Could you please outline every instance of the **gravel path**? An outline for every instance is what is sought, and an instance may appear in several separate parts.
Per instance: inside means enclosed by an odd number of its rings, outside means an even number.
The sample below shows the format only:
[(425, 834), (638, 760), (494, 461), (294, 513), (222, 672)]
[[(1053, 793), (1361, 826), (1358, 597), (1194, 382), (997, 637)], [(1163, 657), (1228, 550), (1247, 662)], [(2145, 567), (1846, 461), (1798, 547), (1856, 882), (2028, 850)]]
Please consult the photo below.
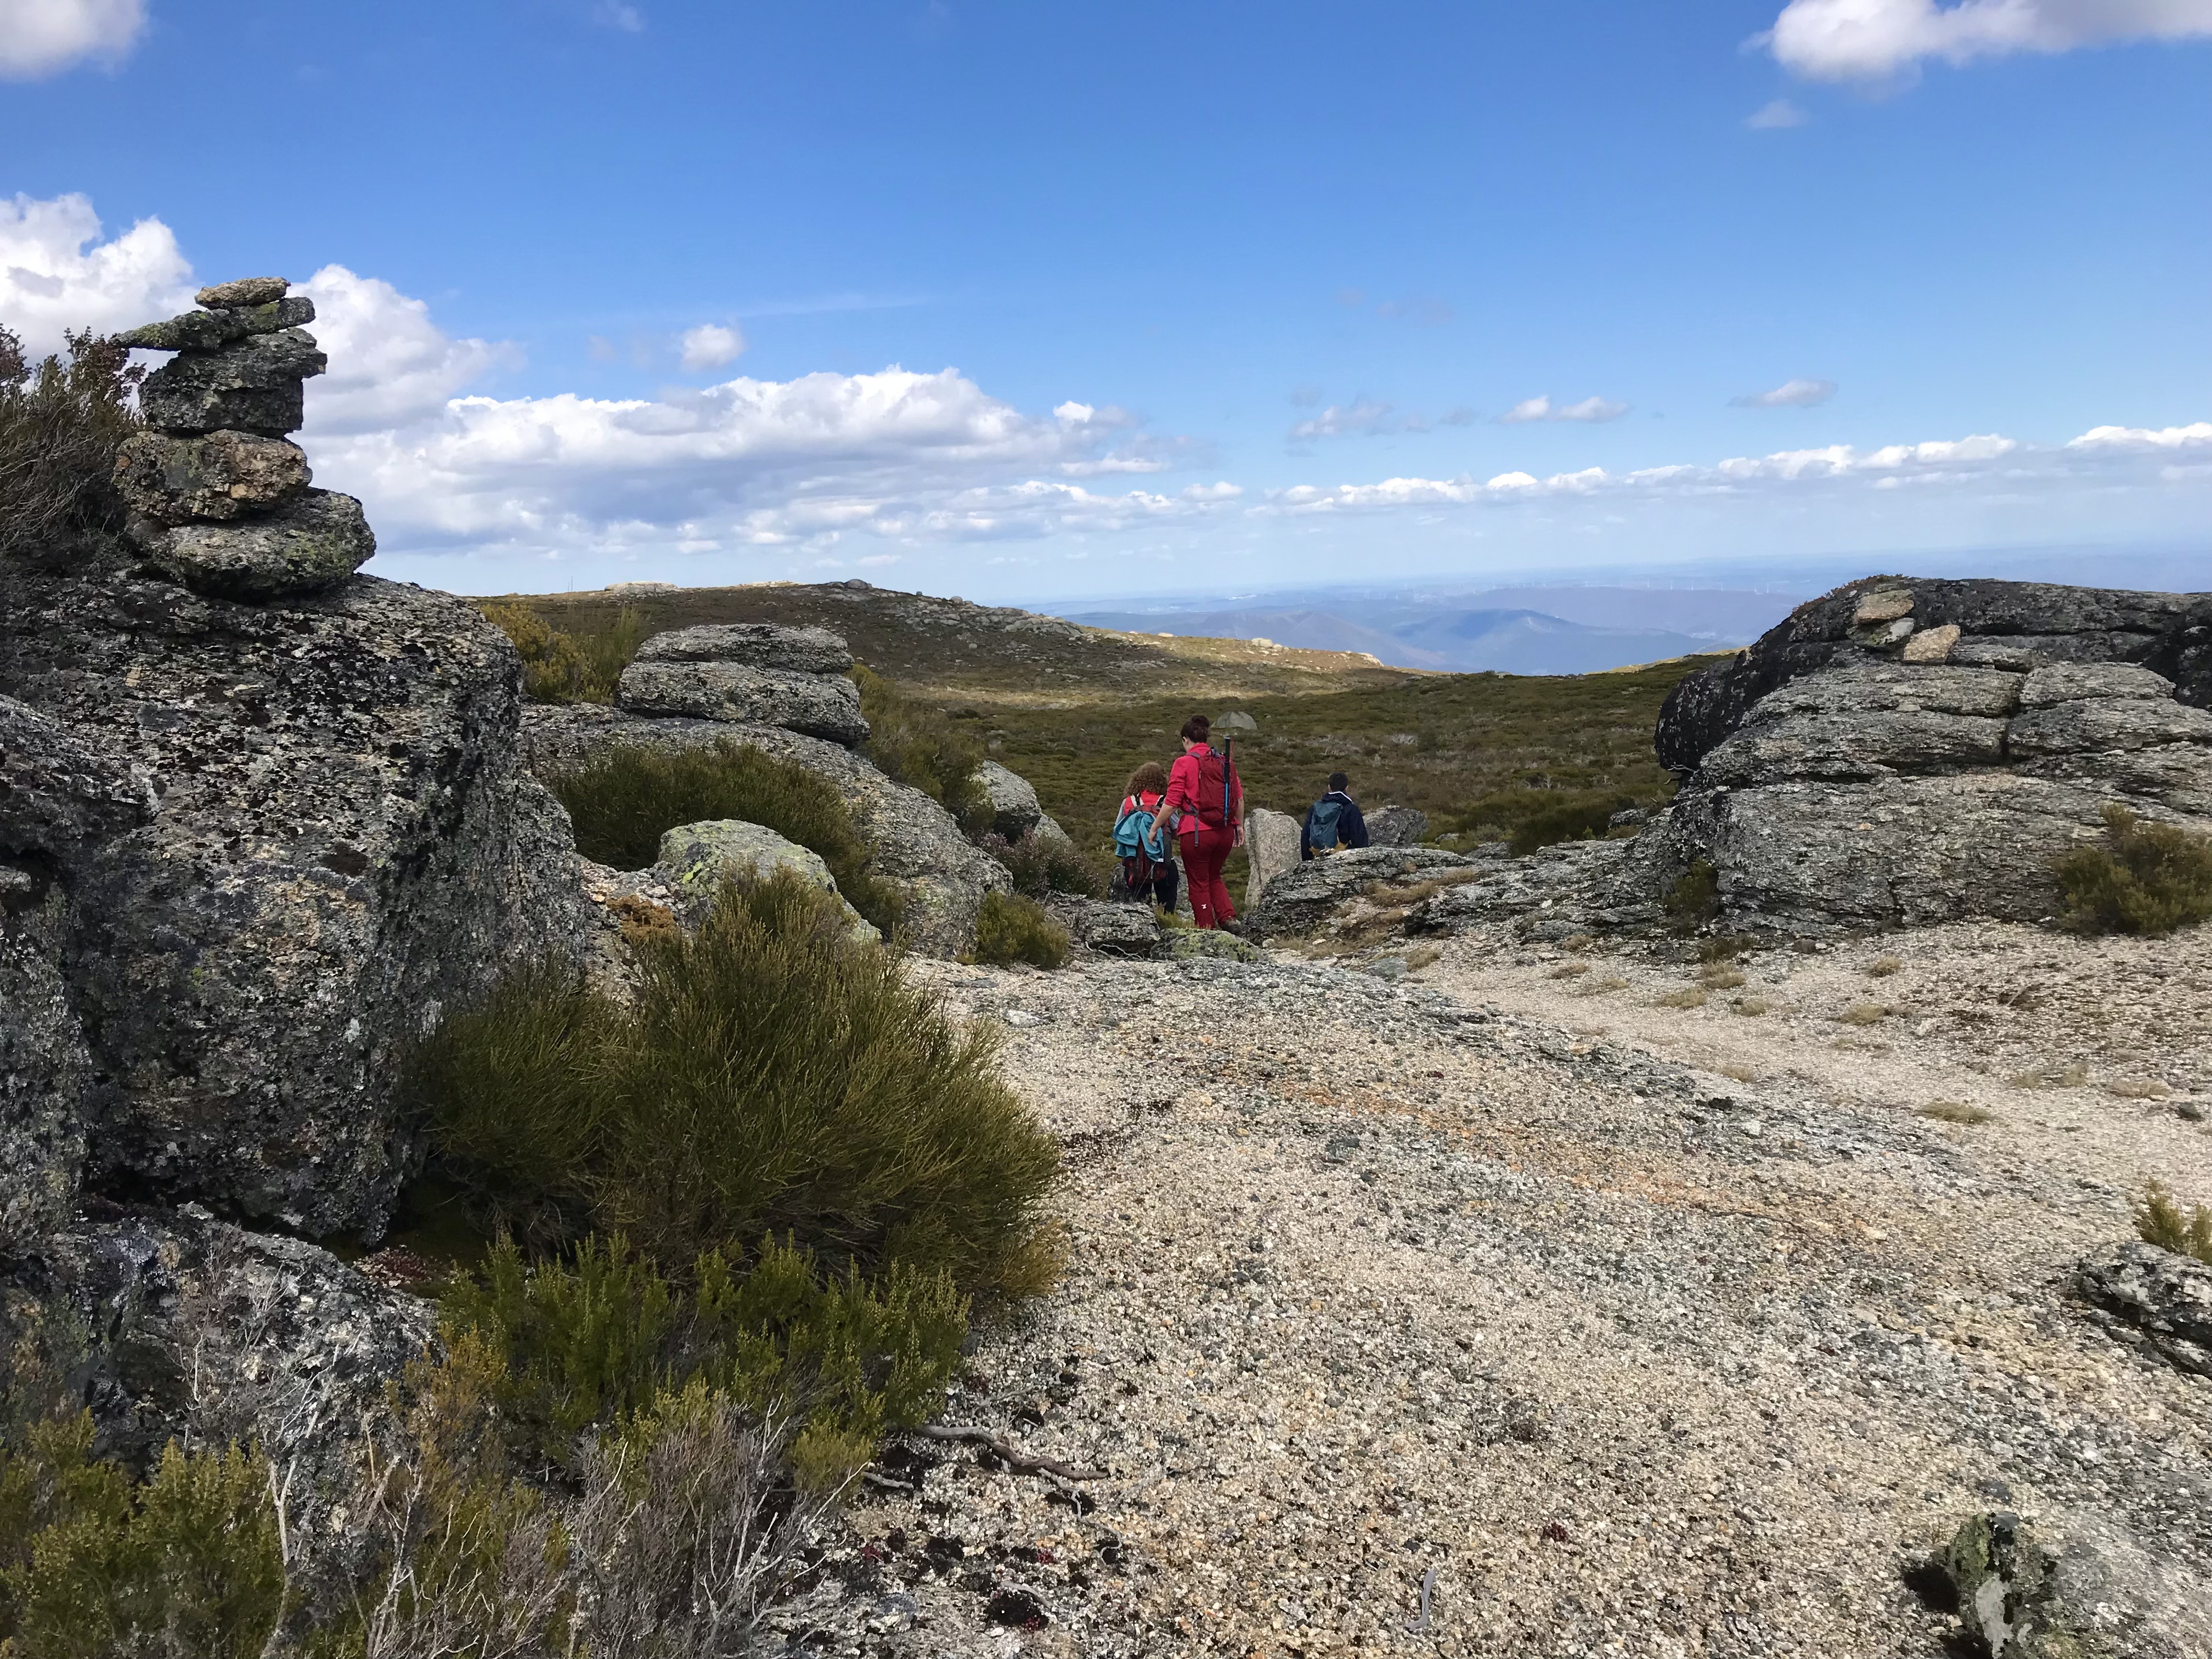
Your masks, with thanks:
[(1067, 1146), (1071, 1265), (1064, 1286), (1014, 1326), (986, 1335), (944, 1416), (1081, 1477), (1008, 1469), (988, 1447), (916, 1440), (890, 1455), (781, 1627), (815, 1652), (896, 1656), (1240, 1654), (1931, 1655), (1952, 1626), (1908, 1589), (1907, 1571), (1973, 1510), (2003, 1502), (2097, 1546), (2171, 1600), (2162, 1616), (2212, 1652), (2212, 1384), (2138, 1357), (2086, 1320), (2064, 1284), (2084, 1251), (2131, 1235), (2127, 1206), (2148, 1177), (2212, 1200), (2211, 940), (2105, 944), (1996, 926), (1938, 929), (1810, 955), (1771, 952), (1734, 965), (1743, 984), (1702, 988), (1674, 945), (1578, 953), (1471, 933), (1407, 981), (1272, 952), (1264, 963), (1099, 962), (1053, 975), (923, 964), (963, 1015), (1006, 1025), (1008, 1071)]

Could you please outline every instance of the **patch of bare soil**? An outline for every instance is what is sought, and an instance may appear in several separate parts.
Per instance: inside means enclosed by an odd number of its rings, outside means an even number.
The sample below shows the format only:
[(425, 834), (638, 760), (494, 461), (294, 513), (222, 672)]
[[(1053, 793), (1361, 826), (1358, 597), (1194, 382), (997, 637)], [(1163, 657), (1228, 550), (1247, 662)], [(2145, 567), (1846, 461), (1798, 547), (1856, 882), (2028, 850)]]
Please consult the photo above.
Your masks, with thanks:
[(2101, 1543), (2171, 1601), (2160, 1616), (2212, 1652), (2212, 1386), (2118, 1346), (2084, 1317), (2067, 1286), (2086, 1250), (2131, 1235), (2128, 1206), (2148, 1178), (2211, 1200), (2212, 944), (2085, 943), (2028, 928), (1962, 926), (1807, 955), (1767, 951), (1705, 970), (1669, 946), (1576, 952), (1468, 934), (1411, 982), (1300, 960), (1088, 964), (1056, 975), (925, 966), (965, 1016), (1006, 1027), (1008, 1070), (1068, 1147), (1069, 1276), (1032, 1315), (981, 1340), (944, 1417), (997, 1443), (915, 1438), (889, 1455), (781, 1626), (825, 1654), (988, 1654), (1930, 1655), (1954, 1626), (1908, 1588), (1909, 1574), (1971, 1511), (2003, 1503)]

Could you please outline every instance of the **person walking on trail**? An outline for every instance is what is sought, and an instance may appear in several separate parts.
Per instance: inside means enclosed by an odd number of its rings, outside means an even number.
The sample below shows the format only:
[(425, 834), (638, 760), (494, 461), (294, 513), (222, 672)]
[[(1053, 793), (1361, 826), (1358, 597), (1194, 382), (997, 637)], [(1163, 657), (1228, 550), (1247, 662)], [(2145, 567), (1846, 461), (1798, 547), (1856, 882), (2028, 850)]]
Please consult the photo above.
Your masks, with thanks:
[(1130, 775), (1114, 831), (1115, 849), (1121, 864), (1120, 883), (1126, 897), (1171, 912), (1175, 909), (1179, 878), (1174, 848), (1175, 836), (1167, 826), (1164, 807), (1169, 785), (1168, 774), (1157, 762), (1146, 762)]
[(1312, 805), (1301, 829), (1301, 860), (1308, 860), (1346, 848), (1365, 848), (1370, 842), (1360, 807), (1349, 793), (1347, 775), (1338, 771), (1328, 778), (1328, 793)]
[(1243, 841), (1243, 804), (1242, 788), (1231, 760), (1211, 747), (1209, 719), (1195, 714), (1182, 726), (1183, 757), (1175, 761), (1169, 775), (1166, 809), (1177, 830), (1195, 926), (1203, 930), (1227, 927), (1237, 918), (1220, 872), (1231, 850)]

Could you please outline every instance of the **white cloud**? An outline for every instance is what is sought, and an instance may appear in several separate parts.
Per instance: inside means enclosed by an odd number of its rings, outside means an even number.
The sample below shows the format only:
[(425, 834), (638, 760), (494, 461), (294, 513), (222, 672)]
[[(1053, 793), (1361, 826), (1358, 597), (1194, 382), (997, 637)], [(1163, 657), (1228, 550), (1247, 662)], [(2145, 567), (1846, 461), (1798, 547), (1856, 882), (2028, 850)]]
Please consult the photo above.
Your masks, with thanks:
[(2212, 35), (2212, 0), (1960, 0), (1960, 3), (1941, 7), (1933, 0), (1790, 0), (1764, 39), (1782, 65), (1807, 78), (1832, 81), (1881, 80), (1910, 70), (1923, 59), (1938, 58), (1957, 65), (1978, 58), (2026, 52), (2057, 53), (2084, 46), (2142, 40), (2171, 40)]
[(747, 347), (742, 332), (732, 327), (710, 324), (698, 325), (685, 331), (681, 337), (681, 361), (685, 370), (695, 370), (721, 368), (735, 361)]
[(1826, 402), (1837, 389), (1834, 382), (1821, 379), (1793, 378), (1782, 385), (1765, 392), (1741, 395), (1729, 400), (1734, 406), (1757, 408), (1813, 407)]
[(1763, 106), (1746, 118), (1744, 125), (1753, 130), (1778, 130), (1799, 127), (1808, 124), (1811, 118), (1807, 112), (1787, 99), (1778, 98)]
[(494, 368), (520, 364), (519, 350), (477, 338), (451, 339), (431, 321), (426, 302), (404, 295), (386, 281), (360, 276), (340, 264), (318, 270), (301, 288), (318, 307), (313, 331), (331, 362), (327, 374), (307, 382), (307, 430), (312, 435), (372, 432), (436, 416), (455, 394)]
[(0, 0), (0, 79), (33, 80), (57, 74), (83, 61), (116, 62), (129, 52), (143, 30), (145, 19), (143, 0)]
[(1287, 435), (1291, 442), (1303, 442), (1322, 438), (1357, 434), (1376, 435), (1399, 432), (1426, 430), (1419, 416), (1400, 413), (1389, 404), (1360, 398), (1349, 406), (1330, 405), (1316, 415), (1295, 423)]
[(2199, 469), (2170, 463), (2212, 461), (2212, 421), (2156, 429), (2100, 426), (2061, 446), (2038, 447), (1993, 434), (1862, 450), (1847, 444), (1729, 459), (1708, 465), (1675, 465), (1614, 474), (1596, 467), (1540, 478), (1522, 471), (1479, 480), (1469, 475), (1445, 480), (1405, 477), (1327, 489), (1308, 485), (1275, 492), (1255, 513), (1302, 514), (1446, 506), (1498, 505), (1602, 496), (1626, 500), (1741, 495), (1861, 487), (1883, 490), (1990, 483), (2014, 492), (2072, 484), (2094, 486), (2127, 479), (2130, 467), (2148, 477), (2178, 482)]
[(1614, 420), (1628, 412), (1630, 405), (1595, 395), (1571, 404), (1555, 406), (1547, 395), (1525, 399), (1497, 418), (1503, 423), (1513, 424), (1547, 422), (1607, 422)]
[(15, 331), (33, 356), (58, 349), (64, 329), (87, 327), (106, 333), (161, 319), (189, 306), (191, 295), (191, 269), (169, 229), (157, 219), (141, 220), (120, 236), (101, 243), (100, 222), (88, 198), (72, 193), (45, 201), (21, 195), (0, 201), (0, 322)]

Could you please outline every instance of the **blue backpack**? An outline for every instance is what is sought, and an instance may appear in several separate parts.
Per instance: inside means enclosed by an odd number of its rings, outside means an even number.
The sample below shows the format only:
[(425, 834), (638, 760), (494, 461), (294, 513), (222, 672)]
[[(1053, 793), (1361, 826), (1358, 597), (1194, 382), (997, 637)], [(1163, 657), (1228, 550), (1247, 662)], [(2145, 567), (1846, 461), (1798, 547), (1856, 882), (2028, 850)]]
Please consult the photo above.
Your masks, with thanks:
[(1155, 865), (1168, 863), (1167, 829), (1160, 816), (1164, 799), (1158, 805), (1146, 807), (1139, 797), (1130, 797), (1130, 808), (1118, 817), (1113, 833), (1115, 855), (1124, 860), (1142, 858)]
[(1345, 804), (1340, 799), (1326, 796), (1313, 805), (1307, 821), (1307, 842), (1316, 856), (1334, 853), (1338, 848), (1339, 837), (1338, 824)]

